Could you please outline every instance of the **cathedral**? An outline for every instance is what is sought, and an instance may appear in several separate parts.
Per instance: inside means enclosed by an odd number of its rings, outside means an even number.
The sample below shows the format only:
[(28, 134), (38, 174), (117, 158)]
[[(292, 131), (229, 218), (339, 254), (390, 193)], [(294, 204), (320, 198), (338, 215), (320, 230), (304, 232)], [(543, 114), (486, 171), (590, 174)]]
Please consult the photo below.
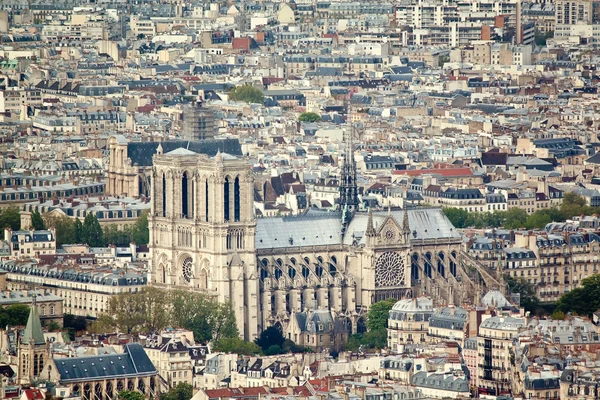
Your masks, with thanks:
[(151, 282), (155, 286), (184, 288), (205, 292), (233, 305), (240, 333), (245, 339), (252, 339), (269, 326), (280, 324), (285, 333), (310, 320), (313, 313), (326, 311), (351, 334), (365, 330), (366, 311), (372, 303), (389, 298), (399, 299), (426, 294), (447, 303), (463, 300), (470, 289), (469, 278), (460, 266), (461, 236), (439, 208), (414, 208), (360, 211), (351, 138), (346, 140), (346, 154), (341, 179), (339, 212), (310, 211), (298, 216), (261, 218), (255, 217), (253, 172), (244, 157), (217, 150), (215, 155), (196, 152), (183, 146), (164, 152), (164, 144), (158, 144), (152, 160), (151, 183), (151, 214), (149, 220), (151, 256)]

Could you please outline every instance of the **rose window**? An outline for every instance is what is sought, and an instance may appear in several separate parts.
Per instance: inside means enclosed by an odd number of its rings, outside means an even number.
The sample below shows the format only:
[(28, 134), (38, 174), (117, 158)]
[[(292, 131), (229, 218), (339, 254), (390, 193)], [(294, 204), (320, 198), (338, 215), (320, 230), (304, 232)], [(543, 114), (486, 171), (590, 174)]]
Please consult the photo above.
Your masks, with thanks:
[(403, 286), (405, 281), (405, 263), (403, 257), (394, 252), (386, 252), (377, 257), (375, 268), (375, 285), (378, 287), (388, 287)]
[(183, 262), (182, 269), (182, 273), (184, 280), (188, 283), (190, 283), (193, 276), (193, 261), (191, 257), (187, 257)]

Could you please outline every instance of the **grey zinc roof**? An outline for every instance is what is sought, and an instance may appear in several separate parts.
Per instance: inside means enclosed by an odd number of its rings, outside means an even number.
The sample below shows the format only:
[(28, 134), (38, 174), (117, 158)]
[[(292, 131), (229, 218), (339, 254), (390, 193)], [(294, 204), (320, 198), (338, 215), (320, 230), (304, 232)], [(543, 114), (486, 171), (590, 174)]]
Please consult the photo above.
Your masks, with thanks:
[(262, 249), (301, 246), (329, 245), (340, 244), (341, 240), (341, 223), (339, 214), (335, 213), (309, 213), (305, 215), (285, 217), (265, 218), (257, 220), (256, 238), (256, 249)]
[[(442, 212), (441, 208), (420, 208), (416, 209), (408, 209), (409, 224), (411, 231), (411, 240), (414, 241), (432, 239), (459, 239), (460, 235), (449, 220)], [(353, 240), (353, 233), (356, 238), (360, 237), (360, 244), (365, 244), (365, 238), (363, 234), (366, 230), (368, 219), (368, 213), (358, 213), (351, 221), (344, 239), (344, 243), (350, 245)], [(381, 225), (385, 220), (387, 216), (387, 211), (382, 211), (373, 213), (373, 222), (376, 227)], [(397, 210), (390, 213), (398, 225), (402, 226), (404, 210)]]
[(82, 357), (70, 358), (59, 358), (55, 359), (55, 364), (60, 376), (60, 382), (84, 382), (95, 379), (111, 377), (146, 376), (156, 374), (156, 369), (146, 354), (143, 348), (138, 344), (129, 344), (125, 346), (125, 353), (106, 355)]
[[(257, 219), (256, 249), (325, 245), (333, 245), (342, 243), (342, 227), (340, 214), (315, 211), (303, 215), (295, 216)], [(409, 222), (412, 241), (432, 239), (459, 239), (460, 235), (445, 215), (440, 208), (420, 208), (408, 210)], [(356, 239), (360, 245), (365, 243), (364, 233), (367, 227), (368, 215), (365, 211), (355, 214), (349, 225), (346, 234), (343, 239), (343, 244), (352, 245)], [(373, 213), (373, 221), (375, 226), (381, 226), (387, 217), (387, 211)], [(402, 226), (404, 210), (397, 210), (390, 213), (400, 227)]]

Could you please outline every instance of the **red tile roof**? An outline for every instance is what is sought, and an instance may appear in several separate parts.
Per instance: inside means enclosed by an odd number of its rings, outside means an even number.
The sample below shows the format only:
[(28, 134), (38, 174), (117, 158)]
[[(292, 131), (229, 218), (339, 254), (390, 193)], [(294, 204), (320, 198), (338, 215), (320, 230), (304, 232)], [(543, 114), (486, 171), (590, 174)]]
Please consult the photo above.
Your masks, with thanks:
[(39, 389), (26, 389), (24, 392), (28, 400), (43, 400), (46, 398), (45, 397)]

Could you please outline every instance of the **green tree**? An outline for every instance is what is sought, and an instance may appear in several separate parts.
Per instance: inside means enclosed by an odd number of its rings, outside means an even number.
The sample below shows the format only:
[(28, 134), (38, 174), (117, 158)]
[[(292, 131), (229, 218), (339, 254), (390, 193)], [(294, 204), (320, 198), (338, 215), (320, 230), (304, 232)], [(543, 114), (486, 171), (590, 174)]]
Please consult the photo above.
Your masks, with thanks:
[(75, 243), (75, 238), (74, 225), (73, 220), (68, 217), (64, 215), (60, 215), (44, 214), (43, 217), (45, 224), (48, 228), (54, 228), (56, 233), (57, 248), (65, 244), (71, 244)]
[(213, 347), (213, 351), (228, 353), (232, 353), (242, 355), (262, 355), (262, 349), (256, 344), (252, 342), (247, 342), (243, 340), (238, 337), (230, 337), (228, 338), (222, 338), (214, 342)]
[(36, 210), (34, 210), (31, 215), (31, 224), (34, 230), (45, 230), (46, 228), (44, 221), (40, 213)]
[(281, 329), (278, 324), (277, 326), (272, 326), (262, 331), (259, 337), (255, 339), (255, 343), (266, 353), (268, 349), (272, 346), (277, 346), (281, 349), (285, 341), (285, 338), (282, 333)]
[(88, 213), (85, 218), (83, 224), (83, 230), (82, 239), (84, 243), (90, 245), (88, 246), (97, 247), (102, 246), (104, 243), (102, 237), (102, 229), (98, 220), (96, 216), (92, 213)]
[(524, 226), (528, 229), (539, 229), (544, 228), (547, 224), (552, 222), (551, 215), (544, 210), (539, 210), (528, 216)]
[(513, 207), (508, 209), (505, 213), (505, 218), (504, 227), (508, 229), (518, 229), (524, 227), (526, 222), (528, 218), (528, 215), (526, 211), (517, 207)]
[(145, 245), (149, 243), (148, 213), (147, 211), (144, 211), (137, 219), (133, 227), (131, 234), (133, 242), (138, 245)]
[(80, 316), (76, 316), (72, 314), (64, 314), (63, 321), (63, 327), (67, 328), (72, 329), (76, 332), (85, 331), (87, 327), (87, 322), (85, 318)]
[(264, 96), (262, 92), (258, 89), (251, 85), (246, 84), (246, 85), (237, 86), (229, 91), (229, 99), (236, 101), (243, 101), (249, 103), (254, 103), (263, 104), (264, 100)]
[(18, 231), (20, 228), (20, 212), (18, 208), (12, 206), (1, 211), (0, 218), (0, 229), (5, 230), (3, 229), (9, 228), (14, 231)]
[(536, 294), (535, 287), (524, 278), (515, 278), (508, 275), (505, 275), (504, 279), (507, 284), (509, 289), (511, 293), (518, 293), (520, 296), (520, 305), (527, 311), (534, 313), (538, 307), (540, 302)]
[(102, 237), (105, 245), (124, 246), (129, 246), (132, 240), (131, 236), (131, 228), (127, 225), (120, 229), (115, 225), (111, 225), (104, 226)]
[(80, 220), (79, 218), (76, 218), (74, 222), (74, 243), (81, 244), (83, 240), (83, 225)]
[(108, 302), (107, 312), (103, 315), (106, 321), (112, 320), (112, 326), (120, 330), (121, 332), (129, 334), (139, 329), (144, 323), (146, 319), (144, 303), (144, 298), (137, 293), (126, 292), (115, 296), (111, 296)]
[(280, 346), (276, 345), (270, 345), (265, 351), (265, 355), (269, 356), (272, 355), (276, 355), (284, 353), (284, 352)]
[(122, 391), (117, 394), (117, 399), (120, 400), (144, 400), (145, 396), (141, 393), (136, 391), (132, 391), (127, 390), (123, 391)]
[(561, 311), (565, 314), (569, 312), (584, 316), (589, 316), (600, 308), (600, 275), (596, 274), (582, 280), (581, 282), (581, 286), (570, 291), (562, 295), (559, 299), (556, 310)]
[(60, 331), (61, 328), (60, 328), (59, 324), (54, 321), (52, 321), (46, 326), (50, 332)]
[(193, 386), (187, 383), (181, 382), (171, 389), (166, 393), (164, 393), (159, 396), (159, 400), (190, 400), (193, 396)]
[(298, 119), (301, 122), (317, 122), (321, 121), (321, 117), (319, 114), (312, 112), (304, 112), (302, 113), (301, 113)]
[(367, 320), (366, 324), (369, 331), (377, 331), (381, 330), (387, 333), (387, 323), (390, 311), (396, 302), (396, 300), (392, 299), (384, 300), (371, 305), (367, 313)]
[(551, 318), (554, 320), (564, 320), (565, 318), (565, 313), (559, 310), (555, 310), (551, 315)]
[(354, 334), (349, 337), (348, 342), (346, 346), (346, 350), (355, 352), (361, 349), (363, 350), (374, 349), (382, 349), (387, 347), (387, 330), (378, 330), (376, 331), (369, 331), (362, 334)]
[(166, 294), (164, 290), (150, 286), (143, 289), (143, 290), (139, 295), (143, 297), (142, 301), (145, 309), (143, 311), (146, 317), (143, 323), (143, 330), (146, 332), (153, 332), (161, 330), (169, 326), (171, 321), (170, 308), (170, 298)]
[(465, 228), (469, 218), (469, 214), (466, 210), (452, 207), (444, 207), (442, 210), (446, 216), (450, 221), (456, 228)]
[(25, 304), (14, 304), (7, 307), (2, 310), (8, 317), (8, 325), (13, 326), (22, 325), (26, 325), (29, 315), (30, 311), (30, 307)]

